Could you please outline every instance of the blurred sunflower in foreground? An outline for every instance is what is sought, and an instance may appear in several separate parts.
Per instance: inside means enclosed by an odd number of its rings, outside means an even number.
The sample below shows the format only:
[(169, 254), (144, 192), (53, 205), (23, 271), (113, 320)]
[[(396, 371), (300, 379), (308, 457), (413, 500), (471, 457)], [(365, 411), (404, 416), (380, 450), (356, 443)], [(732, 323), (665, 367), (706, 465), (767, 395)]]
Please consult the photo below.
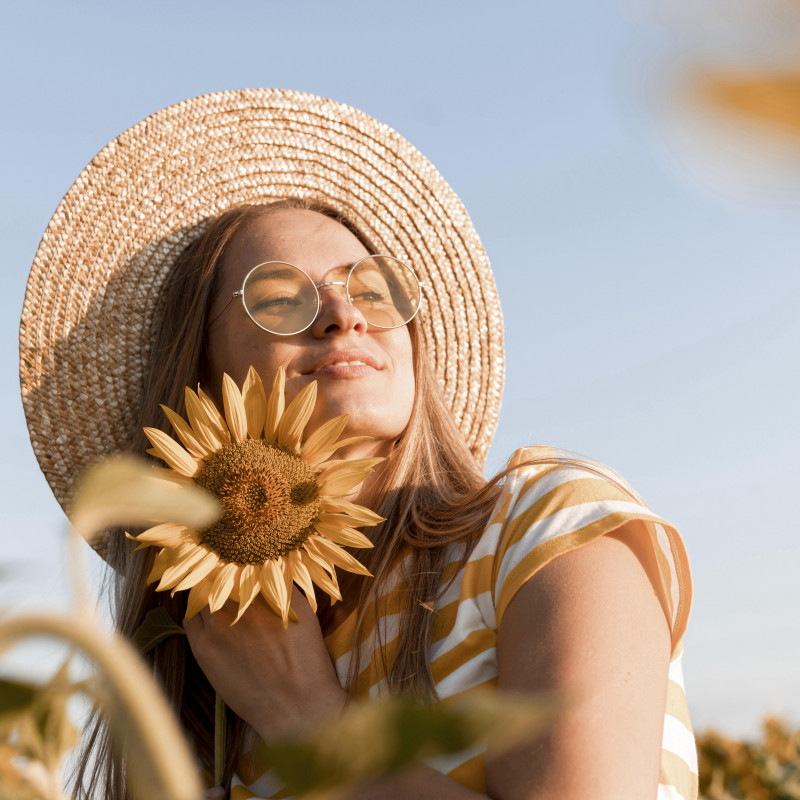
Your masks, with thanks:
[(647, 103), (652, 104), (659, 131), (672, 157), (694, 178), (716, 193), (749, 203), (797, 203), (800, 199), (800, 5), (794, 0), (762, 0), (756, 4), (745, 0), (706, 0), (701, 4), (686, 0), (656, 0), (645, 5), (635, 0), (622, 0), (640, 18), (648, 19), (664, 38), (664, 55), (648, 84)]
[(204, 391), (186, 388), (187, 421), (169, 408), (162, 406), (183, 447), (160, 429), (144, 428), (152, 447), (148, 452), (169, 464), (168, 476), (193, 482), (219, 499), (222, 518), (201, 531), (185, 524), (163, 523), (131, 538), (145, 546), (161, 547), (147, 582), (160, 581), (156, 590), (189, 591), (186, 616), (190, 618), (206, 606), (214, 613), (230, 598), (239, 603), (237, 620), (260, 593), (285, 624), (296, 617), (290, 607), (292, 585), (296, 581), (315, 610), (314, 583), (336, 600), (341, 599), (334, 567), (365, 575), (371, 574), (341, 546), (372, 547), (370, 540), (355, 528), (381, 523), (382, 517), (341, 497), (356, 488), (382, 459), (330, 460), (336, 450), (368, 437), (339, 438), (347, 422), (346, 414), (327, 421), (304, 441), (303, 435), (316, 403), (317, 383), (310, 383), (285, 407), (283, 367), (279, 368), (268, 400), (258, 373), (251, 366), (241, 391), (227, 374), (223, 376), (224, 417)]
[(761, 73), (755, 72), (729, 72), (708, 68), (698, 70), (695, 75), (695, 90), (699, 98), (715, 109), (761, 125), (777, 134), (784, 134), (794, 140), (800, 147), (800, 64), (792, 69), (782, 72)]

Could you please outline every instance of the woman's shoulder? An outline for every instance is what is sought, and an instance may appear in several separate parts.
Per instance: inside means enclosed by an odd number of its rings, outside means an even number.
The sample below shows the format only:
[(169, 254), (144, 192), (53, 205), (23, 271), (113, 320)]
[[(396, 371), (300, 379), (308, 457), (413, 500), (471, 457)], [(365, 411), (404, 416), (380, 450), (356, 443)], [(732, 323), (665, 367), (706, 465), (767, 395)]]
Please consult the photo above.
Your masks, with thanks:
[(661, 522), (627, 481), (608, 466), (581, 455), (547, 446), (529, 446), (516, 450), (500, 474), (500, 491), (484, 537), (488, 546), (494, 536), (498, 544), (510, 545), (524, 533), (530, 542), (541, 543), (555, 537), (567, 534), (590, 522), (605, 521), (599, 527), (603, 533), (608, 532), (610, 525), (619, 524), (630, 515), (650, 517)]
[(605, 485), (610, 485), (621, 491), (628, 497), (644, 505), (643, 500), (623, 477), (609, 466), (586, 456), (566, 450), (544, 445), (520, 447), (512, 454), (504, 470), (506, 474), (503, 483), (505, 493), (524, 494), (537, 484), (541, 490), (545, 485), (551, 489), (560, 486), (567, 490), (576, 489), (575, 481), (588, 480), (596, 483), (585, 484), (599, 490)]
[(523, 585), (553, 560), (608, 534), (626, 537), (627, 542), (638, 554), (664, 607), (673, 635), (673, 644), (677, 647), (685, 628), (691, 596), (691, 581), (685, 547), (676, 528), (652, 510), (626, 480), (608, 466), (579, 455), (550, 447), (537, 446), (518, 449), (509, 461), (497, 501), (472, 558), (489, 560), (492, 565), (492, 589), (499, 624), (512, 598)]

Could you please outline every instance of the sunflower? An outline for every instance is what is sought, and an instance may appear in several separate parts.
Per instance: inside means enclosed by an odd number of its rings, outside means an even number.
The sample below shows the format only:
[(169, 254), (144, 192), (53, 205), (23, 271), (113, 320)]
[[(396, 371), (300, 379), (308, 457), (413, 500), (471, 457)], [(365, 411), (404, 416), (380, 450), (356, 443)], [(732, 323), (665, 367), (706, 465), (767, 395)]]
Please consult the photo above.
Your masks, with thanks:
[(223, 513), (217, 522), (200, 531), (177, 523), (160, 524), (136, 536), (127, 535), (144, 546), (160, 547), (147, 583), (158, 581), (157, 591), (189, 591), (186, 616), (191, 618), (207, 605), (214, 613), (229, 599), (239, 603), (236, 622), (260, 593), (286, 626), (297, 618), (290, 606), (292, 585), (296, 582), (316, 611), (314, 583), (331, 596), (333, 603), (341, 598), (334, 567), (369, 576), (370, 572), (342, 547), (372, 547), (370, 540), (356, 529), (383, 521), (378, 515), (341, 497), (359, 485), (381, 459), (331, 460), (336, 449), (370, 437), (339, 438), (347, 422), (347, 414), (327, 421), (303, 441), (303, 435), (316, 403), (317, 383), (310, 383), (285, 407), (283, 367), (278, 369), (269, 398), (255, 369), (251, 367), (241, 391), (227, 373), (223, 377), (224, 416), (200, 387), (196, 393), (187, 386), (185, 394), (188, 421), (166, 406), (162, 407), (183, 446), (159, 429), (143, 429), (153, 447), (147, 452), (165, 461), (170, 478), (193, 482), (219, 498)]

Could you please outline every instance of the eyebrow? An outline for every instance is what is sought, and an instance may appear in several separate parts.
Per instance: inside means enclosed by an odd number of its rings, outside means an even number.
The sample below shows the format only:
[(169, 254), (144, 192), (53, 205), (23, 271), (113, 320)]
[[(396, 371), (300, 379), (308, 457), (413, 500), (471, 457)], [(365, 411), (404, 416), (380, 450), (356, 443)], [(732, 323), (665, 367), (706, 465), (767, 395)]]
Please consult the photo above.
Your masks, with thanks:
[(250, 277), (249, 281), (258, 281), (276, 278), (290, 278), (296, 275), (294, 270), (286, 268), (276, 268), (267, 272), (261, 271), (256, 273)]
[[(256, 273), (248, 279), (251, 283), (276, 278), (290, 278), (296, 275), (295, 270), (288, 268), (284, 268), (278, 267), (267, 272), (261, 271)], [(334, 267), (330, 268), (326, 274), (348, 272), (356, 262), (361, 259), (357, 259), (353, 261), (346, 262)]]
[(347, 262), (333, 267), (329, 270), (327, 274), (333, 273), (344, 272), (348, 272), (357, 261), (353, 261), (351, 262)]

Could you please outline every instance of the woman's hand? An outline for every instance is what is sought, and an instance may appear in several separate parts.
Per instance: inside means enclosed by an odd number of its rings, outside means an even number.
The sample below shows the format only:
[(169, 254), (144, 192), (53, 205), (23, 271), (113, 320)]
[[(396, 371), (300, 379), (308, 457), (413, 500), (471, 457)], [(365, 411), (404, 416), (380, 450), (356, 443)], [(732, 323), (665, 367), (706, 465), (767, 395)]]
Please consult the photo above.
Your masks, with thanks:
[(317, 618), (303, 595), (295, 587), (292, 597), (292, 606), (300, 620), (284, 630), (280, 619), (259, 597), (235, 625), (231, 625), (237, 613), (237, 606), (229, 600), (222, 609), (212, 614), (206, 608), (192, 619), (184, 620), (184, 627), (195, 658), (212, 685), (228, 706), (243, 719), (266, 741), (288, 733), (299, 731), (318, 721), (322, 716), (339, 712), (344, 708), (348, 695), (340, 685), (325, 645)]

